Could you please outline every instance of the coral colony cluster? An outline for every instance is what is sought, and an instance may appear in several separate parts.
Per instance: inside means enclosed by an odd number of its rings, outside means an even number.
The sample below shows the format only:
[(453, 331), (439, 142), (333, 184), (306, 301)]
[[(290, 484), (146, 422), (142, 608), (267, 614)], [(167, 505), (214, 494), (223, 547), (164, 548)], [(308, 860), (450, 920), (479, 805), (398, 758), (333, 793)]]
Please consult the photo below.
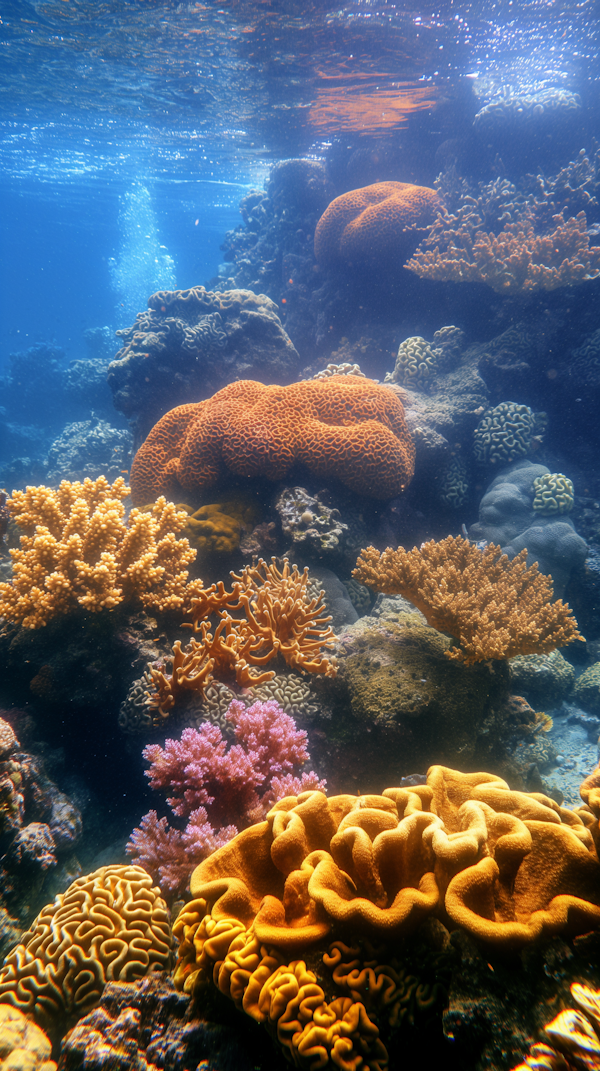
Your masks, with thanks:
[[(4, 1066), (53, 1070), (247, 1067), (385, 1071), (405, 1063), (474, 1071), (600, 1069), (600, 770), (595, 749), (600, 729), (600, 522), (594, 439), (600, 392), (600, 329), (580, 293), (595, 294), (600, 262), (593, 226), (600, 220), (600, 156), (583, 154), (556, 174), (467, 182), (453, 165), (428, 187), (379, 176), (355, 189), (317, 160), (284, 160), (241, 204), (243, 224), (225, 237), (226, 270), (207, 287), (158, 291), (119, 334), (121, 350), (64, 368), (51, 347), (15, 356), (5, 382), (8, 416), (16, 418), (18, 370), (43, 363), (45, 390), (99, 378), (133, 435), (89, 414), (39, 430), (48, 454), (7, 466), (0, 495), (0, 651), (5, 671), (0, 739), (0, 1054)], [(545, 129), (581, 108), (573, 94), (549, 92), (492, 98), (476, 115), (472, 136), (501, 140), (510, 131)], [(64, 771), (65, 753), (98, 766), (97, 789)], [(417, 296), (408, 338), (391, 296), (403, 285)], [(485, 342), (465, 311), (493, 307), (499, 334)], [(566, 289), (582, 323), (569, 334), (551, 305)], [(130, 473), (101, 460), (111, 442), (120, 464), (135, 446)], [(446, 303), (459, 323), (430, 323), (431, 308)], [(109, 753), (124, 801), (115, 818)]]

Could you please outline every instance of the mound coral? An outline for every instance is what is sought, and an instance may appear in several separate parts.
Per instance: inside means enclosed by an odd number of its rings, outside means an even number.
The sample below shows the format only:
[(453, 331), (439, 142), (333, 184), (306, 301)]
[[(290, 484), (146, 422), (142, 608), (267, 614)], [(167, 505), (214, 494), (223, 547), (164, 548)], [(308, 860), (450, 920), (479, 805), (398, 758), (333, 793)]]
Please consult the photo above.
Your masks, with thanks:
[(562, 473), (548, 473), (534, 480), (534, 486), (535, 495), (532, 505), (533, 510), (542, 515), (564, 514), (571, 511), (574, 504), (574, 487), (572, 481)]
[[(285, 559), (281, 571), (273, 558), (269, 567), (261, 558), (256, 566), (246, 566), (240, 575), (231, 574), (234, 582), (231, 592), (226, 591), (222, 582), (201, 591), (191, 604), (194, 635), (184, 651), (179, 640), (174, 644), (171, 676), (167, 677), (163, 670), (150, 664), (149, 671), (155, 690), (149, 695), (150, 705), (165, 715), (187, 691), (204, 691), (214, 677), (234, 677), (237, 684), (246, 688), (272, 680), (276, 673), (261, 668), (279, 654), (290, 667), (331, 677), (336, 676), (336, 660), (323, 655), (321, 650), (333, 647), (334, 637), (322, 600), (323, 595), (310, 599), (307, 592), (309, 580), (308, 567), (301, 573)], [(215, 613), (220, 621), (213, 632), (209, 617)], [(234, 612), (243, 615), (234, 619)]]
[(440, 542), (430, 541), (408, 552), (401, 547), (387, 549), (382, 553), (371, 547), (362, 551), (353, 574), (360, 582), (386, 594), (402, 594), (422, 612), (431, 626), (454, 637), (461, 646), (446, 651), (447, 656), (468, 664), (489, 659), (500, 659), (527, 654), (544, 654), (581, 638), (570, 608), (560, 600), (552, 601), (552, 579), (539, 572), (537, 564), (526, 567), (527, 551), (523, 549), (511, 562), (494, 543), (480, 550), (461, 537), (450, 536)]
[(110, 486), (103, 476), (93, 481), (87, 478), (82, 483), (63, 481), (57, 491), (41, 485), (14, 492), (8, 503), (11, 515), (26, 532), (20, 539), (20, 547), (10, 551), (13, 561), (13, 581), (0, 584), (0, 615), (27, 628), (39, 628), (55, 617), (70, 612), (78, 606), (90, 612), (112, 609), (125, 600), (137, 597), (145, 607), (161, 611), (187, 608), (202, 584), (187, 583), (187, 567), (197, 555), (186, 539), (177, 538), (188, 518), (162, 497), (156, 501), (150, 512), (134, 509), (125, 523), (123, 500), (130, 493), (121, 476)]
[(101, 868), (89, 875), (79, 878), (42, 910), (21, 941), (6, 958), (0, 973), (0, 1003), (10, 1005), (33, 1017), (40, 1026), (52, 1026), (57, 1020), (79, 1017), (97, 1003), (108, 980), (135, 980), (154, 970), (166, 970), (169, 964), (171, 942), (168, 914), (165, 904), (146, 872), (139, 867), (113, 865)]
[(342, 194), (329, 205), (317, 224), (314, 242), (315, 256), (319, 264), (327, 266), (339, 263), (350, 264), (383, 264), (391, 257), (401, 262), (410, 252), (419, 231), (423, 231), (433, 222), (439, 203), (436, 190), (401, 182), (390, 181), (378, 183)]
[(28, 1019), (20, 1010), (4, 1005), (0, 1005), (0, 1071), (56, 1071), (57, 1065), (50, 1059), (52, 1047), (50, 1040), (42, 1030)]
[(239, 830), (263, 816), (276, 799), (313, 788), (323, 789), (325, 785), (311, 769), (296, 777), (296, 772), (309, 761), (306, 732), (296, 729), (295, 723), (275, 701), (257, 702), (246, 708), (240, 700), (232, 700), (225, 717), (234, 728), (235, 742), (230, 748), (218, 726), (205, 722), (198, 729), (186, 728), (179, 740), (167, 739), (164, 748), (149, 744), (143, 751), (144, 758), (152, 764), (146, 774), (152, 787), (173, 793), (167, 801), (176, 816), (189, 819), (184, 832), (169, 827), (166, 818), (159, 819), (153, 810), (142, 818), (140, 827), (134, 830), (126, 849), (128, 854), (169, 892), (183, 892), (192, 871), (199, 862), (231, 839)]
[(363, 377), (348, 375), (295, 383), (285, 387), (265, 385), (246, 379), (231, 384), (206, 401), (181, 406), (165, 414), (136, 453), (131, 472), (132, 497), (135, 503), (150, 502), (162, 493), (174, 498), (180, 498), (183, 490), (199, 494), (228, 472), (245, 477), (263, 476), (280, 481), (297, 462), (306, 465), (315, 475), (338, 479), (356, 492), (379, 498), (393, 498), (402, 492), (413, 477), (414, 449), (405, 421), (402, 403), (388, 390)]
[[(322, 792), (307, 792), (278, 801), (262, 823), (251, 827), (200, 864), (191, 877), (192, 901), (181, 911), (173, 930), (180, 943), (174, 983), (192, 995), (211, 980), (246, 1013), (275, 1030), (280, 1044), (298, 1067), (309, 1056), (319, 1056), (319, 1066), (384, 1067), (388, 1056), (379, 1036), (380, 1016), (371, 1017), (371, 1002), (393, 1005), (397, 982), (389, 968), (390, 946), (429, 916), (438, 915), (448, 926), (460, 926), (485, 944), (507, 951), (518, 949), (547, 934), (582, 933), (600, 927), (600, 866), (592, 834), (598, 818), (587, 806), (573, 813), (540, 794), (511, 791), (505, 781), (486, 773), (463, 774), (435, 765), (422, 786), (388, 789), (381, 795), (326, 797)], [(353, 942), (358, 931), (374, 945), (370, 964), (352, 974), (353, 985), (344, 987)], [(320, 954), (325, 966), (333, 966), (333, 1000), (327, 998), (313, 969)]]
[(229, 554), (238, 548), (243, 529), (251, 531), (259, 519), (258, 511), (254, 503), (233, 500), (225, 502), (206, 504), (196, 510), (185, 504), (178, 504), (176, 509), (184, 511), (189, 515), (183, 530), (191, 545), (203, 554)]
[(477, 460), (485, 464), (506, 464), (529, 453), (537, 436), (537, 446), (541, 442), (543, 421), (541, 419), (545, 414), (536, 415), (528, 406), (512, 402), (503, 402), (486, 413), (474, 432), (474, 453)]

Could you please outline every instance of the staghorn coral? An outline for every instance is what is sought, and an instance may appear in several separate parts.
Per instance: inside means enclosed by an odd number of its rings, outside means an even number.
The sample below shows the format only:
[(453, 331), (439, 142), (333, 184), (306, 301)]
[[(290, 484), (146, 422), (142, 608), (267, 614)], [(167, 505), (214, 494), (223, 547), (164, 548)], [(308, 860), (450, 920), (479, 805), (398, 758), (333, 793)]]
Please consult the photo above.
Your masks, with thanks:
[[(255, 686), (274, 678), (274, 671), (260, 669), (279, 654), (290, 667), (334, 677), (336, 673), (336, 659), (326, 657), (320, 652), (333, 646), (334, 636), (329, 624), (331, 618), (324, 615), (323, 592), (311, 598), (308, 593), (309, 575), (307, 566), (302, 574), (285, 559), (280, 570), (274, 558), (269, 566), (261, 558), (255, 566), (246, 566), (239, 575), (231, 574), (234, 581), (232, 591), (226, 591), (222, 582), (200, 591), (191, 605), (193, 637), (184, 650), (178, 640), (174, 645), (170, 678), (161, 668), (149, 665), (154, 691), (149, 695), (150, 703), (165, 715), (189, 690), (203, 692), (215, 676), (235, 678), (237, 684), (244, 687)], [(209, 616), (218, 615), (219, 621), (213, 631)]]
[(378, 183), (342, 194), (331, 203), (321, 217), (315, 230), (314, 249), (317, 262), (325, 266), (338, 264), (353, 265), (375, 264), (382, 266), (390, 257), (402, 261), (414, 246), (415, 236), (432, 222), (439, 203), (436, 192), (430, 188), (391, 181)]
[(0, 1004), (0, 1071), (56, 1071), (57, 1065), (50, 1059), (52, 1047), (50, 1040), (42, 1030), (28, 1019), (19, 1009)]
[(80, 1017), (98, 1002), (105, 984), (109, 980), (134, 980), (153, 970), (165, 970), (169, 963), (171, 939), (166, 906), (145, 871), (138, 867), (113, 865), (101, 868), (89, 875), (79, 878), (42, 910), (21, 941), (6, 958), (0, 973), (0, 1003), (10, 1005), (32, 1016), (40, 1026), (51, 1026), (60, 1020)]
[(103, 476), (93, 481), (87, 478), (82, 483), (63, 481), (57, 490), (42, 486), (14, 492), (8, 502), (11, 515), (26, 533), (20, 537), (20, 548), (12, 550), (13, 578), (12, 583), (0, 583), (0, 615), (27, 628), (40, 628), (57, 616), (67, 614), (78, 606), (89, 612), (112, 609), (125, 600), (138, 598), (144, 607), (162, 611), (186, 608), (201, 582), (187, 584), (187, 567), (196, 556), (188, 541), (177, 537), (188, 519), (163, 498), (158, 499), (150, 512), (134, 509), (125, 523), (122, 501), (130, 493), (121, 476), (110, 486)]
[(590, 245), (586, 215), (580, 211), (576, 216), (565, 219), (562, 213), (554, 214), (548, 233), (537, 233), (535, 213), (529, 205), (521, 206), (514, 219), (504, 223), (503, 229), (497, 234), (483, 230), (481, 217), (471, 203), (459, 207), (454, 215), (443, 209), (405, 268), (426, 279), (484, 283), (499, 293), (529, 292), (569, 286), (597, 278), (600, 273), (600, 248)]
[(135, 456), (131, 472), (132, 496), (135, 503), (152, 501), (160, 493), (179, 498), (182, 490), (198, 493), (210, 487), (227, 472), (246, 477), (264, 476), (272, 480), (282, 479), (295, 463), (303, 463), (314, 475), (339, 479), (354, 491), (379, 498), (393, 497), (405, 489), (414, 472), (414, 448), (405, 423), (403, 405), (390, 391), (365, 378), (348, 375), (294, 383), (287, 387), (269, 386), (246, 379), (231, 384), (206, 401), (181, 406), (167, 413), (155, 426)]
[(402, 594), (422, 612), (431, 626), (454, 637), (461, 646), (447, 650), (447, 656), (469, 665), (475, 662), (527, 654), (545, 654), (580, 637), (571, 609), (560, 600), (552, 602), (552, 580), (540, 573), (536, 564), (526, 567), (527, 551), (521, 551), (511, 562), (494, 543), (480, 550), (461, 537), (449, 537), (437, 543), (430, 541), (408, 552), (401, 547), (389, 548), (381, 553), (371, 546), (363, 551), (353, 574), (356, 579), (386, 594)]
[(166, 818), (159, 819), (153, 810), (143, 817), (140, 828), (134, 830), (126, 849), (135, 862), (139, 862), (167, 892), (183, 892), (192, 870), (204, 858), (226, 843), (242, 828), (263, 815), (277, 798), (311, 788), (325, 788), (313, 771), (304, 771), (299, 778), (296, 772), (309, 761), (306, 732), (297, 730), (293, 719), (273, 700), (257, 700), (247, 709), (240, 700), (232, 700), (225, 716), (233, 728), (235, 742), (230, 747), (217, 725), (203, 723), (198, 730), (187, 727), (179, 740), (167, 739), (164, 747), (148, 745), (142, 754), (151, 765), (146, 773), (152, 788), (172, 792), (167, 801), (175, 815), (189, 820), (183, 832), (169, 827)]
[(533, 500), (532, 507), (537, 513), (547, 515), (568, 513), (572, 510), (574, 503), (574, 489), (572, 481), (561, 473), (548, 473), (534, 480), (535, 496)]
[(540, 427), (546, 414), (536, 414), (528, 406), (512, 402), (502, 402), (487, 412), (477, 426), (474, 433), (474, 453), (477, 460), (481, 463), (495, 464), (500, 463), (505, 464), (528, 454), (536, 441), (538, 445), (541, 440)]
[[(529, 945), (541, 936), (600, 927), (599, 863), (593, 836), (597, 831), (597, 816), (586, 806), (573, 813), (539, 793), (514, 792), (502, 779), (483, 773), (464, 774), (434, 765), (424, 785), (388, 789), (381, 795), (327, 797), (319, 792), (308, 792), (276, 802), (264, 822), (249, 828), (198, 866), (191, 879), (192, 901), (183, 908), (173, 928), (180, 945), (174, 984), (195, 996), (211, 981), (250, 1016), (275, 1031), (280, 1045), (297, 1066), (318, 1054), (321, 1066), (384, 1067), (388, 1056), (378, 1031), (387, 1017), (397, 1025), (405, 1006), (405, 979), (393, 964), (391, 946), (425, 920), (436, 916), (449, 925), (462, 927), (488, 947), (507, 951)], [(355, 945), (357, 932), (374, 945), (370, 962), (362, 962)], [(320, 957), (333, 976), (325, 988), (315, 972)], [(435, 1003), (436, 992), (421, 990), (422, 1004)]]

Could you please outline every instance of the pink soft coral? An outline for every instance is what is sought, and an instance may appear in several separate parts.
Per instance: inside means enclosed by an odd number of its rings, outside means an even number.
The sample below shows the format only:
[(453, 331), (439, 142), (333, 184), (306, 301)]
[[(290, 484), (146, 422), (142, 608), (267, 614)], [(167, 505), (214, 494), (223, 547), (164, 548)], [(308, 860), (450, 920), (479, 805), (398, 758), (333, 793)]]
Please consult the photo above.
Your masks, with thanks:
[(276, 800), (308, 790), (326, 788), (313, 771), (302, 773), (301, 779), (293, 773), (309, 760), (306, 732), (297, 729), (294, 721), (275, 701), (257, 702), (247, 709), (241, 701), (233, 700), (225, 716), (233, 723), (236, 743), (229, 747), (218, 726), (205, 722), (198, 730), (189, 728), (183, 731), (180, 740), (166, 739), (164, 748), (149, 744), (142, 753), (151, 765), (146, 774), (152, 787), (172, 792), (167, 801), (174, 814), (189, 821), (183, 832), (169, 826), (166, 817), (159, 820), (155, 811), (149, 812), (133, 832), (126, 851), (158, 881), (165, 892), (180, 893), (185, 888), (191, 872), (198, 863), (252, 822), (260, 820)]

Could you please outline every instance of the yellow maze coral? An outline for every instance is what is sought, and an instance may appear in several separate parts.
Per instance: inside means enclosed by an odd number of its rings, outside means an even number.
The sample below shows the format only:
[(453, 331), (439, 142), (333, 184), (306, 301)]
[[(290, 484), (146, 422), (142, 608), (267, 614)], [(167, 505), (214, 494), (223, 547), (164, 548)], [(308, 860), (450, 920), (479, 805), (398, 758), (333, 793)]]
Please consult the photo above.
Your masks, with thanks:
[(102, 475), (95, 482), (87, 478), (82, 482), (63, 481), (56, 490), (41, 485), (14, 492), (7, 503), (11, 516), (24, 531), (18, 548), (10, 551), (13, 561), (13, 578), (11, 583), (0, 583), (0, 616), (29, 628), (40, 628), (57, 616), (79, 607), (91, 612), (114, 608), (125, 600), (137, 597), (145, 607), (159, 611), (186, 609), (202, 586), (200, 581), (188, 584), (188, 567), (197, 555), (186, 538), (177, 538), (187, 522), (187, 515), (161, 497), (148, 512), (134, 508), (126, 521), (123, 501), (130, 493), (121, 476), (111, 486)]
[(42, 910), (19, 944), (8, 955), (0, 972), (0, 1003), (8, 1004), (33, 1017), (40, 1026), (49, 1026), (63, 1018), (79, 1018), (97, 1004), (107, 981), (132, 981), (154, 970), (165, 970), (169, 967), (171, 940), (167, 907), (145, 870), (132, 865), (111, 865), (100, 869), (73, 882), (67, 890)]

